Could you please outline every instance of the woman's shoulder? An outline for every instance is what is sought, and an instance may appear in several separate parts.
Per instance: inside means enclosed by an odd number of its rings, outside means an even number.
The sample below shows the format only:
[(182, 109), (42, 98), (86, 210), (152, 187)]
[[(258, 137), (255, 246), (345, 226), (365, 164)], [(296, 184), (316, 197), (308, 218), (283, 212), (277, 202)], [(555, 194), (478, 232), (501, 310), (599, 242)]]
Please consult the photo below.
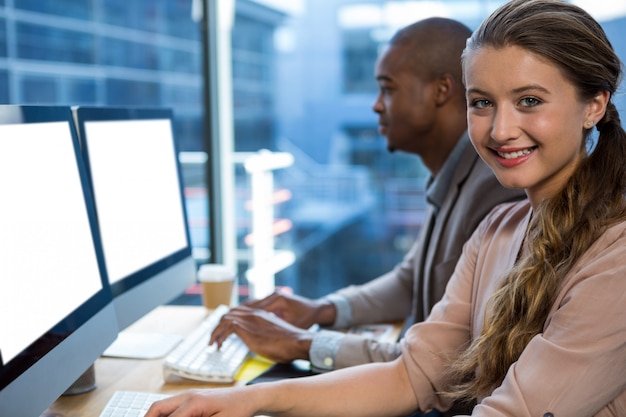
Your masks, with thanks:
[(602, 248), (605, 248), (617, 245), (620, 249), (626, 250), (626, 219), (624, 219), (611, 225), (602, 233), (593, 246), (598, 246)]
[(489, 252), (494, 248), (494, 244), (502, 249), (503, 245), (509, 247), (509, 245), (516, 254), (524, 237), (527, 226), (531, 216), (532, 209), (530, 203), (526, 200), (503, 203), (494, 207), (489, 214), (485, 217), (468, 242), (468, 249), (471, 247), (478, 252), (486, 250)]
[(523, 200), (508, 202), (500, 204), (494, 207), (492, 211), (494, 213), (505, 214), (509, 214), (509, 215), (521, 213), (525, 215), (531, 211), (531, 205), (529, 199), (523, 199)]
[(529, 200), (525, 199), (519, 201), (502, 203), (494, 207), (488, 215), (487, 215), (483, 221), (483, 227), (488, 228), (500, 227), (504, 225), (508, 226), (513, 225), (517, 225), (521, 222), (528, 221), (532, 210)]

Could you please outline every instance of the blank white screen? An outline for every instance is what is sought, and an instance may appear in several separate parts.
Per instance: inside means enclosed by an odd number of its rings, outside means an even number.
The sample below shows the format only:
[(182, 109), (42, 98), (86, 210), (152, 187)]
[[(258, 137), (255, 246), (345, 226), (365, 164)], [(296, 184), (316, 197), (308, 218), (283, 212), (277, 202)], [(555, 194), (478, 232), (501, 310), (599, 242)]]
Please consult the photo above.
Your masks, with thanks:
[(85, 121), (85, 137), (89, 154), (89, 161), (101, 235), (109, 279), (113, 283), (187, 246), (185, 223), (171, 125), (169, 119), (110, 121)]
[(72, 142), (70, 124), (63, 122), (0, 125), (0, 265), (0, 345), (3, 359), (6, 363), (102, 288), (101, 281)]

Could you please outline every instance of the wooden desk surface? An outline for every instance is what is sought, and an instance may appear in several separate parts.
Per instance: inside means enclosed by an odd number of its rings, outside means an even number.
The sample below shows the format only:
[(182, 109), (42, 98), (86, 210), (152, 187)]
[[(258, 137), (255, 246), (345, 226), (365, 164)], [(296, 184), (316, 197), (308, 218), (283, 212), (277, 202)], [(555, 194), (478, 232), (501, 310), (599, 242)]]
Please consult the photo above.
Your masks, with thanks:
[[(213, 384), (168, 376), (165, 381), (162, 368), (162, 358), (147, 360), (100, 357), (95, 363), (96, 389), (84, 394), (60, 397), (41, 417), (97, 417), (116, 390), (174, 393), (190, 388), (223, 387), (230, 384)], [(203, 306), (161, 306), (156, 309), (129, 327), (126, 331), (133, 332), (154, 332), (178, 334), (184, 336), (193, 330), (207, 316), (208, 312)]]
[[(193, 388), (221, 387), (232, 386), (232, 384), (214, 384), (180, 378), (173, 376), (164, 377), (162, 365), (163, 358), (146, 360), (142, 359), (125, 359), (101, 357), (95, 361), (96, 389), (87, 393), (70, 396), (62, 396), (47, 410), (40, 417), (98, 417), (116, 390), (142, 391), (149, 392), (174, 393)], [(148, 333), (152, 332), (177, 334), (185, 336), (198, 326), (203, 319), (208, 315), (208, 310), (201, 306), (160, 306), (125, 330), (129, 332)], [(390, 340), (396, 340), (402, 328), (402, 323), (394, 323), (394, 330)], [(240, 381), (236, 384), (245, 383)]]

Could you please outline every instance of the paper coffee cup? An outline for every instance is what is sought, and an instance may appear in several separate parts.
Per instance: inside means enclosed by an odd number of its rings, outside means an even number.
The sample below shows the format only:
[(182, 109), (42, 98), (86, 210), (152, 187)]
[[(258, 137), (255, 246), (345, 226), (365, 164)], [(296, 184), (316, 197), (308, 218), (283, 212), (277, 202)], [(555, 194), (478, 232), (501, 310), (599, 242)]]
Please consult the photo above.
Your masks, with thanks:
[(198, 280), (202, 287), (202, 295), (203, 305), (208, 309), (214, 309), (222, 304), (229, 306), (231, 305), (232, 294), (236, 275), (233, 269), (221, 264), (205, 264), (200, 266), (198, 273)]

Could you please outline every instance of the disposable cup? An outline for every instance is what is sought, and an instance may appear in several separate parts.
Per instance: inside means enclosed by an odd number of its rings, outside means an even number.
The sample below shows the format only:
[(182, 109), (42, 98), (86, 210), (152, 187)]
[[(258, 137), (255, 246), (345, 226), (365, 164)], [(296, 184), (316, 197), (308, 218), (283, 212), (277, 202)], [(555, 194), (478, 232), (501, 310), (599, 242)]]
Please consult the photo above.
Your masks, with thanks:
[(232, 268), (219, 264), (205, 264), (200, 266), (198, 273), (198, 280), (202, 287), (202, 297), (203, 305), (208, 309), (214, 309), (222, 304), (229, 306), (231, 305), (232, 294), (236, 275)]

